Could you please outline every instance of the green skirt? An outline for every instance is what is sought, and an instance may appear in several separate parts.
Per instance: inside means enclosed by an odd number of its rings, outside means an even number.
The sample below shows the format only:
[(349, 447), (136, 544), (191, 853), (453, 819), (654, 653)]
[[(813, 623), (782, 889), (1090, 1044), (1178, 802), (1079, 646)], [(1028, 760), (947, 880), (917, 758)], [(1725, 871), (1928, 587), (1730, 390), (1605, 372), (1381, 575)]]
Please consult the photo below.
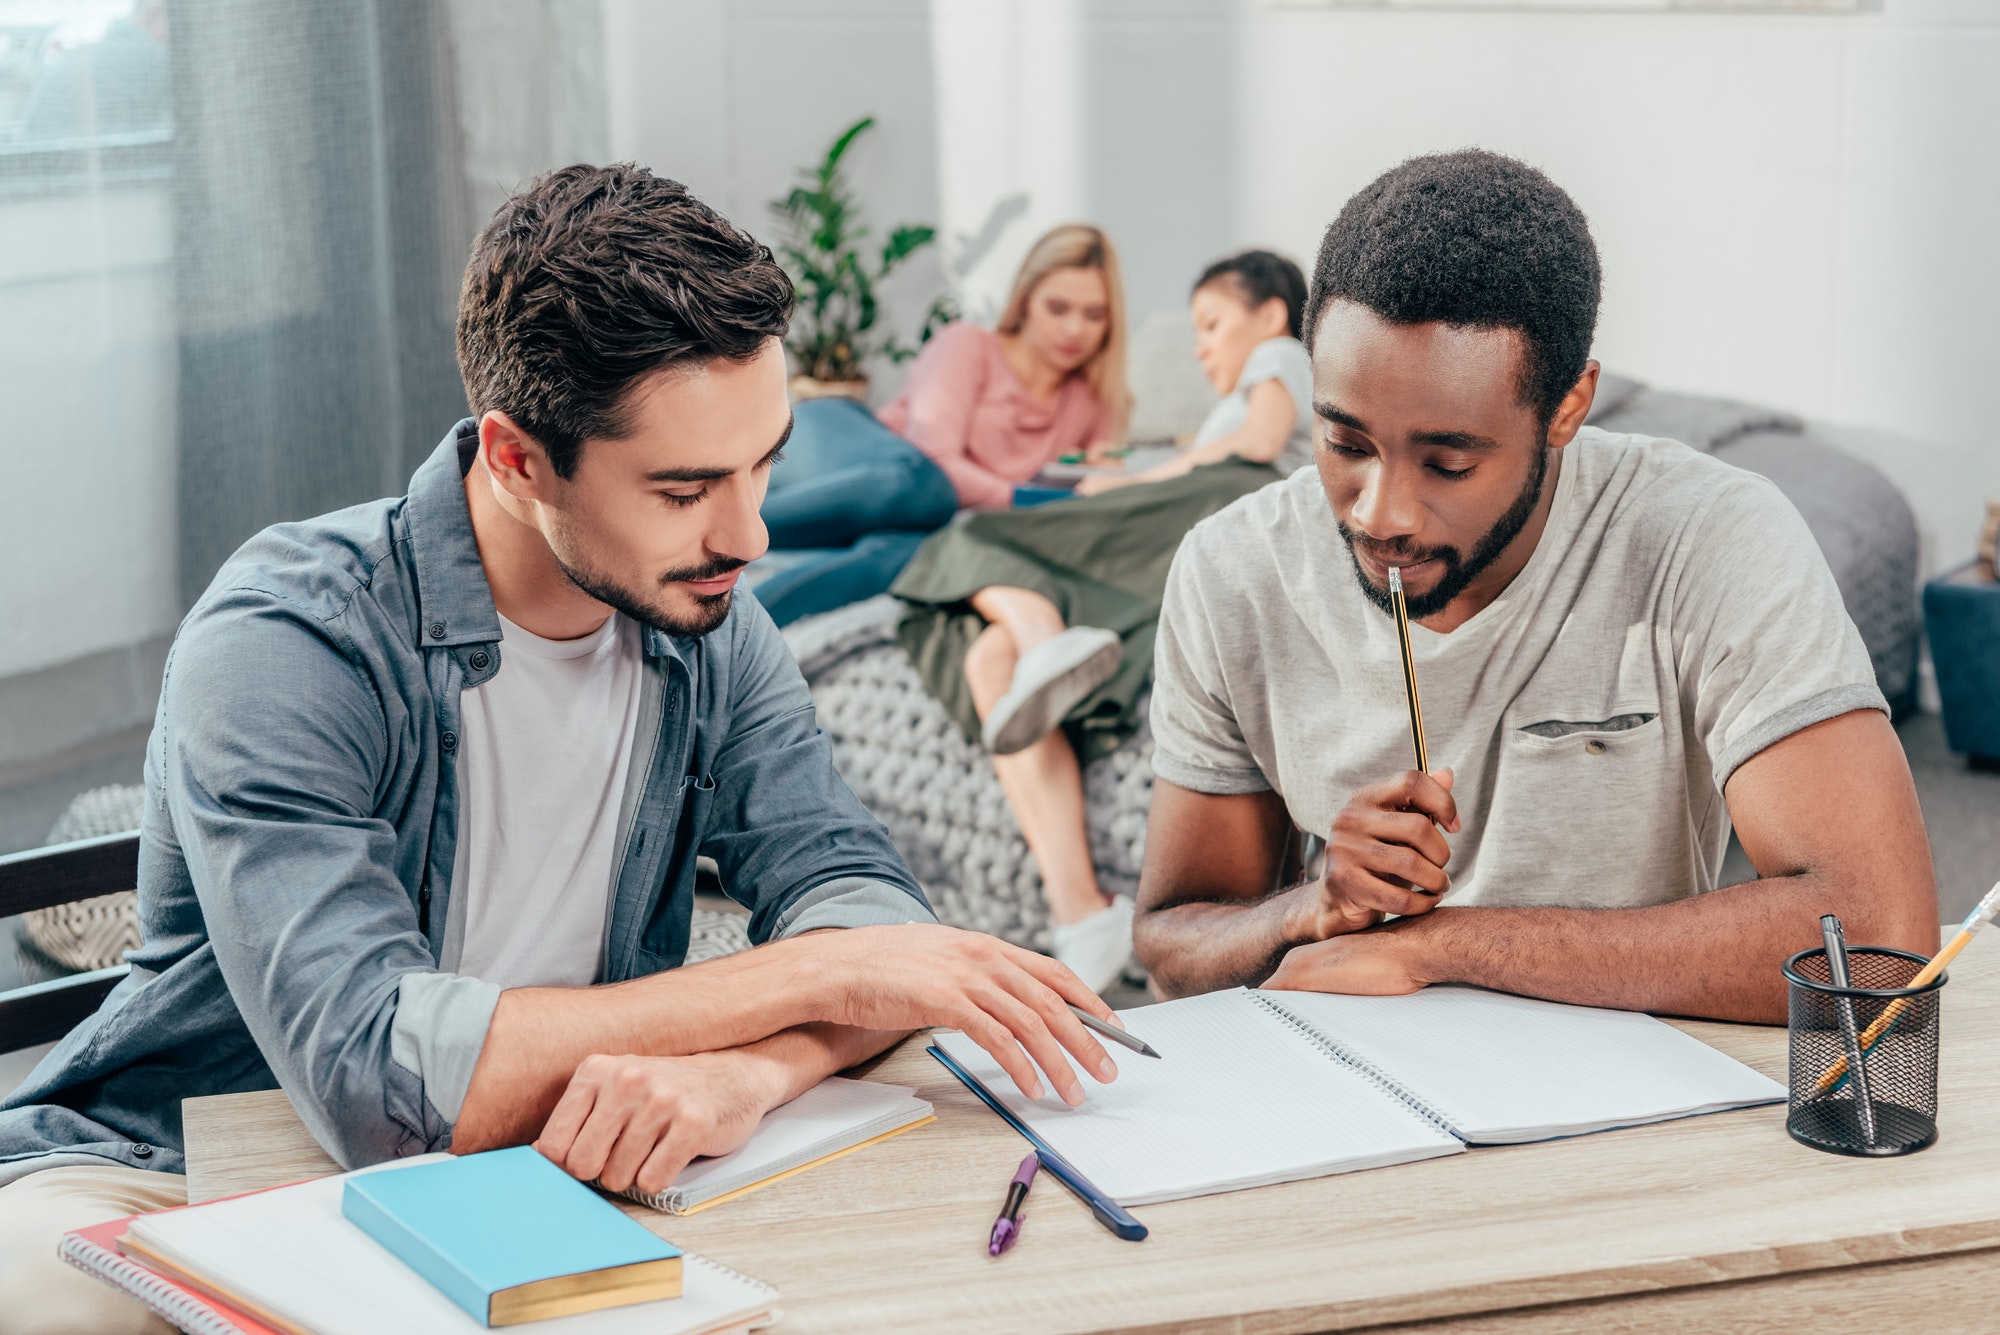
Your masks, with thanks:
[(889, 591), (910, 604), (899, 625), (899, 638), (927, 687), (975, 742), (981, 725), (963, 671), (966, 652), (988, 623), (965, 601), (985, 587), (1008, 586), (1030, 589), (1052, 600), (1069, 626), (1088, 625), (1114, 630), (1124, 642), (1118, 673), (1067, 715), (1064, 726), (1085, 765), (1113, 751), (1137, 729), (1139, 703), (1150, 681), (1157, 624), (1170, 565), (1182, 538), (1198, 521), (1282, 477), (1274, 468), (1234, 458), (1199, 467), (1180, 477), (1025, 509), (984, 512), (937, 532), (920, 548)]

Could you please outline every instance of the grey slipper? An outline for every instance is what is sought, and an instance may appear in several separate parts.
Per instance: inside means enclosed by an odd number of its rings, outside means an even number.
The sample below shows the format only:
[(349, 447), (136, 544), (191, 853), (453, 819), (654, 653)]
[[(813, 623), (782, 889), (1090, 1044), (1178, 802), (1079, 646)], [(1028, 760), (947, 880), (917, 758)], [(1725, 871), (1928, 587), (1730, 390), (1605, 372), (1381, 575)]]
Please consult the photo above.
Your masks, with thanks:
[(1122, 645), (1118, 634), (1100, 627), (1078, 626), (1069, 628), (1020, 656), (1010, 687), (983, 722), (982, 739), (990, 754), (1007, 756), (1028, 748), (1053, 731), (1072, 708), (1090, 695), (1116, 672), (1122, 658)]

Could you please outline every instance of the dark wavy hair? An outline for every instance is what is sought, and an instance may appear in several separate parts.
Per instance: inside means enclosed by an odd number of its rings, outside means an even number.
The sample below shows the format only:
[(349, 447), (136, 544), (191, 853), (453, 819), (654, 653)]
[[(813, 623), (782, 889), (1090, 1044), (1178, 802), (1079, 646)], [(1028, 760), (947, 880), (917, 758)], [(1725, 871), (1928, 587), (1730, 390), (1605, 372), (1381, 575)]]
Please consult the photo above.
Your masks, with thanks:
[(1297, 265), (1283, 256), (1268, 250), (1252, 249), (1215, 261), (1203, 271), (1190, 290), (1196, 292), (1214, 282), (1227, 280), (1253, 309), (1274, 298), (1284, 301), (1290, 335), (1295, 338), (1301, 337), (1308, 290), (1304, 275)]
[(1602, 289), (1599, 260), (1585, 217), (1568, 194), (1541, 172), (1518, 161), (1486, 151), (1470, 149), (1411, 159), (1385, 173), (1352, 197), (1327, 229), (1317, 258), (1305, 316), (1310, 336), (1329, 302), (1350, 299), (1390, 321), (1518, 330), (1527, 346), (1520, 394), (1545, 426), (1586, 367)]
[(632, 163), (607, 166), (571, 165), (546, 174), (503, 203), (479, 236), (462, 282), (457, 321), (458, 360), (471, 411), (501, 410), (544, 446), (558, 475), (572, 476), (586, 438), (618, 439), (628, 432), (627, 393), (638, 380), (664, 367), (722, 359), (745, 362), (786, 331), (794, 287), (769, 250), (675, 182)]

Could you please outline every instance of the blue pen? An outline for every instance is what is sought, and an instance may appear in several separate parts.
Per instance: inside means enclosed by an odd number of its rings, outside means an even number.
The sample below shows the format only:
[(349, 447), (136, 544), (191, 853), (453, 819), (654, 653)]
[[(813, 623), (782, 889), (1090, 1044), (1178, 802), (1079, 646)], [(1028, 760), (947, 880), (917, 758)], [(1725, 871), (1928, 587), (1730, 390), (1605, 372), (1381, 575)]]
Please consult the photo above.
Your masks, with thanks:
[(1001, 1117), (1030, 1143), (1043, 1167), (1088, 1206), (1098, 1222), (1122, 1239), (1134, 1241), (1144, 1240), (1148, 1235), (1147, 1227), (1091, 1183), (1073, 1166), (1059, 1155), (993, 1096), (951, 1056), (934, 1044), (926, 1049), (977, 1097)]

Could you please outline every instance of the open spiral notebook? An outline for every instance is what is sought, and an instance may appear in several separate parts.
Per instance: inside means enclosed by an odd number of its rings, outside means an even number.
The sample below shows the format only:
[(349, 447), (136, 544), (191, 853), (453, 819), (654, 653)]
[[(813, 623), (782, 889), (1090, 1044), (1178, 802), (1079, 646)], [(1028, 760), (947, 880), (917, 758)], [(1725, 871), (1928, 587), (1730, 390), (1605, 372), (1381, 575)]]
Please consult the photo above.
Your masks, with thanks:
[(1088, 1098), (1072, 1109), (1052, 1095), (1026, 1100), (992, 1059), (961, 1033), (940, 1033), (935, 1042), (1026, 1127), (1121, 1205), (1133, 1206), (1460, 1153), (1470, 1144), (1516, 1144), (1784, 1100), (1785, 1087), (1665, 1023), (1643, 1014), (1563, 1005), (1464, 987), (1433, 987), (1407, 996), (1371, 997), (1237, 989), (1122, 1011), (1125, 1026), (1163, 1054), (1155, 1061), (1107, 1044), (1120, 1074), (1107, 1086), (1080, 1075)]

